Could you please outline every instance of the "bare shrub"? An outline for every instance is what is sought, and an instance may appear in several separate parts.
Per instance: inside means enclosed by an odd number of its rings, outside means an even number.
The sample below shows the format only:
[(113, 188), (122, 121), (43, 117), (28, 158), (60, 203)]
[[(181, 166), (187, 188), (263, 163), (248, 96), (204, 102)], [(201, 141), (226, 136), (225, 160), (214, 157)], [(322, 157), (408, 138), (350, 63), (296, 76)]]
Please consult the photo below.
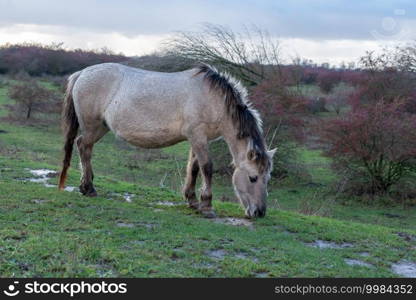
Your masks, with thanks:
[(346, 85), (345, 83), (341, 83), (334, 87), (329, 97), (328, 97), (326, 106), (330, 111), (334, 112), (338, 115), (341, 113), (342, 109), (346, 107), (348, 104), (348, 100), (351, 96), (354, 90), (355, 89), (350, 86)]
[(19, 118), (23, 116), (26, 119), (30, 119), (34, 112), (57, 112), (59, 103), (57, 94), (52, 91), (46, 88), (41, 86), (35, 79), (30, 78), (11, 85), (8, 92), (8, 96), (17, 103), (12, 107), (15, 114)]
[(280, 66), (280, 61), (279, 54), (280, 46), (279, 41), (273, 38), (265, 31), (255, 27), (247, 28), (241, 33), (237, 33), (226, 27), (220, 25), (206, 24), (202, 26), (200, 31), (192, 32), (179, 32), (172, 38), (166, 42), (167, 48), (167, 52), (194, 61), (212, 64), (223, 70), (225, 70), (247, 83), (252, 85), (258, 83), (269, 76), (269, 74), (279, 72)]

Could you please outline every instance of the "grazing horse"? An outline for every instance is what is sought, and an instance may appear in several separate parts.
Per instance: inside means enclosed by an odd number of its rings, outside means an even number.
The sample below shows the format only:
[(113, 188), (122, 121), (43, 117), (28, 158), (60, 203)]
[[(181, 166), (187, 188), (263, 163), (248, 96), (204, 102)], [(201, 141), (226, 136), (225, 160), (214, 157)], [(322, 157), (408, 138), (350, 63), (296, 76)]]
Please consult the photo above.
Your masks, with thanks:
[[(75, 140), (79, 152), (82, 169), (80, 192), (87, 196), (97, 196), (93, 183), (93, 175), (91, 159), (94, 144), (110, 130), (117, 136), (134, 145), (146, 148), (159, 148), (169, 146), (185, 140), (191, 145), (183, 193), (190, 207), (199, 210), (205, 217), (215, 217), (211, 202), (212, 198), (211, 190), (213, 167), (208, 151), (208, 142), (222, 136), (228, 145), (233, 158), (234, 172), (232, 180), (235, 192), (244, 207), (247, 217), (264, 217), (266, 209), (267, 184), (270, 178), (273, 157), (275, 149), (268, 152), (262, 133), (260, 116), (247, 99), (246, 90), (234, 79), (228, 75), (218, 72), (215, 68), (204, 64), (192, 69), (181, 72), (167, 73), (148, 71), (113, 63), (105, 63), (92, 66), (69, 76), (64, 104), (62, 120), (65, 138), (63, 167), (60, 174), (59, 189), (63, 189), (71, 159), (73, 146)], [(195, 192), (196, 179), (200, 171), (202, 178), (202, 184), (199, 202)]]

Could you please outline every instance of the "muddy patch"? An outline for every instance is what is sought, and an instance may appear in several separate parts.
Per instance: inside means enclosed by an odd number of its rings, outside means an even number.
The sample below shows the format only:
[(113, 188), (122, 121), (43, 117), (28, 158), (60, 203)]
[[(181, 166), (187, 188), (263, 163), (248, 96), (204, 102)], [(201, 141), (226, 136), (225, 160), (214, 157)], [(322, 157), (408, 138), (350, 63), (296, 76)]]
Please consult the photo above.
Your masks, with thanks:
[(118, 222), (117, 225), (118, 227), (127, 228), (131, 228), (135, 227), (135, 225), (131, 223)]
[(125, 201), (130, 203), (133, 202), (133, 198), (135, 197), (135, 194), (130, 193), (126, 192), (122, 193), (117, 193), (113, 192), (115, 193), (110, 193), (108, 198), (110, 199), (114, 199), (114, 197), (119, 198), (123, 198)]
[(133, 199), (133, 197), (136, 195), (128, 193), (124, 193), (124, 194), (123, 196), (125, 201), (131, 203)]
[(404, 232), (397, 232), (397, 235), (405, 240), (405, 241), (412, 242), (416, 241), (416, 235)]
[(213, 219), (213, 222), (221, 224), (223, 224), (235, 226), (245, 226), (250, 228), (254, 228), (253, 222), (247, 219), (243, 219), (230, 217), (225, 217), (227, 218), (217, 218)]
[(334, 242), (321, 240), (317, 240), (311, 243), (306, 243), (307, 246), (309, 246), (321, 249), (343, 249), (353, 247), (353, 244), (349, 243), (343, 243), (339, 244)]
[(215, 265), (208, 262), (203, 262), (201, 263), (197, 263), (192, 265), (193, 268), (200, 269), (212, 269), (216, 268), (219, 272), (221, 270), (216, 266)]
[(38, 199), (34, 199), (30, 201), (33, 203), (38, 204), (42, 204), (48, 202), (48, 200)]
[(255, 257), (250, 257), (247, 253), (241, 252), (237, 252), (239, 253), (235, 253), (234, 257), (240, 259), (246, 260), (250, 260), (254, 262), (258, 262), (259, 260)]
[(153, 229), (157, 227), (157, 224), (147, 223), (138, 223), (138, 226), (144, 227), (148, 229)]
[(395, 274), (408, 278), (416, 278), (416, 263), (407, 261), (406, 260), (402, 260), (392, 265), (392, 270)]
[(220, 260), (224, 259), (224, 258), (227, 254), (227, 252), (225, 250), (221, 249), (214, 249), (216, 250), (211, 250), (206, 252), (205, 254), (210, 257), (215, 259)]
[(155, 205), (164, 206), (173, 206), (180, 205), (180, 203), (177, 203), (169, 201), (159, 201), (155, 203), (157, 204)]
[[(28, 170), (32, 175), (36, 176), (35, 177), (23, 180), (26, 181), (43, 184), (45, 187), (50, 188), (57, 188), (57, 185), (52, 184), (48, 183), (48, 179), (58, 176), (58, 173), (52, 170), (46, 169), (25, 169)], [(65, 191), (70, 192), (77, 190), (77, 188), (72, 186), (68, 186), (64, 188)]]
[(258, 262), (259, 260), (255, 257), (250, 257), (250, 255), (248, 253), (244, 252), (238, 252), (230, 254), (226, 250), (222, 249), (213, 249), (215, 250), (210, 250), (205, 252), (206, 255), (216, 260), (222, 260), (227, 256), (231, 257), (232, 256), (235, 258), (245, 260), (250, 260), (254, 262)]
[(64, 189), (64, 191), (73, 192), (77, 190), (79, 190), (75, 187), (71, 186), (66, 186)]
[(373, 267), (372, 265), (363, 261), (356, 259), (344, 259), (344, 260), (347, 265), (354, 266), (361, 266), (370, 268)]
[(33, 175), (37, 177), (46, 178), (50, 178), (55, 177), (59, 174), (58, 173), (52, 170), (46, 169), (33, 169), (28, 171)]
[(261, 272), (257, 273), (254, 273), (254, 277), (257, 278), (267, 278), (269, 277), (269, 273), (265, 272)]

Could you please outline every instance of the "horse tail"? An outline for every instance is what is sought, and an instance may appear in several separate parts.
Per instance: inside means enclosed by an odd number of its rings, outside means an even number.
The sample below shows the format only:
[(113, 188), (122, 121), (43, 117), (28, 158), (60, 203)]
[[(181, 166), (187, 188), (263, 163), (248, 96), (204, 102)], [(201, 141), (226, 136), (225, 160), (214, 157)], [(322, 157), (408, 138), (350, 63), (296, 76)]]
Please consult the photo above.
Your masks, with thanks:
[(62, 128), (64, 135), (65, 142), (64, 149), (64, 154), (63, 165), (62, 170), (60, 174), (59, 185), (60, 190), (64, 189), (65, 183), (67, 176), (67, 171), (70, 165), (72, 155), (73, 147), (74, 142), (78, 132), (79, 124), (74, 105), (73, 96), (73, 87), (81, 72), (77, 72), (72, 74), (68, 79), (66, 91), (63, 104), (62, 117)]

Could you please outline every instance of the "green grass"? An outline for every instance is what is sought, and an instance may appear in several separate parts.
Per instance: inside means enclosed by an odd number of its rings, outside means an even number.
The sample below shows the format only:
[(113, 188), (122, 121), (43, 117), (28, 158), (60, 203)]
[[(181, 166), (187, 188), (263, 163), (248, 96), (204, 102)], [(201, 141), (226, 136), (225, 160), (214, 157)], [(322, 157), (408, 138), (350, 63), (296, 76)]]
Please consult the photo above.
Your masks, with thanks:
[[(101, 196), (96, 198), (86, 198), (76, 193), (63, 192), (21, 180), (31, 176), (25, 168), (52, 168), (56, 166), (41, 163), (3, 158), (0, 161), (1, 170), (0, 223), (0, 275), (5, 276), (69, 276), (206, 277), (249, 277), (264, 273), (268, 276), (346, 276), (393, 276), (390, 270), (390, 264), (403, 259), (416, 260), (416, 252), (411, 250), (412, 245), (396, 235), (397, 229), (342, 221), (320, 217), (303, 216), (296, 213), (279, 210), (271, 210), (266, 218), (255, 221), (254, 229), (214, 223), (195, 214), (187, 208), (178, 194), (166, 189), (152, 188), (119, 181), (107, 176), (97, 176), (96, 184)], [(319, 250), (304, 244), (317, 239), (353, 243), (352, 248)], [(243, 213), (238, 205), (231, 203), (214, 202), (215, 207), (219, 216), (243, 217)], [(374, 264), (372, 268), (347, 266), (344, 258), (356, 258)], [(114, 191), (136, 194), (132, 203), (127, 203), (120, 197), (111, 196)], [(220, 260), (210, 256), (206, 252), (222, 249), (226, 255)], [(73, 169), (70, 175), (70, 182), (75, 182), (80, 175)], [(179, 205), (168, 207), (159, 205), (159, 201), (170, 201)], [(359, 252), (372, 252), (370, 257), (360, 257)], [(128, 227), (121, 227), (117, 224), (123, 224)]]
[[(325, 195), (335, 178), (329, 167), (330, 161), (314, 150), (300, 149), (299, 154), (310, 174), (310, 182), (271, 182), (269, 201), (270, 210), (265, 218), (254, 221), (252, 227), (221, 224), (203, 218), (186, 207), (179, 192), (184, 172), (189, 144), (183, 143), (165, 149), (150, 151), (137, 150), (116, 139), (110, 133), (95, 146), (93, 160), (96, 187), (99, 194), (98, 198), (86, 198), (75, 192), (62, 192), (26, 180), (32, 176), (28, 169), (46, 168), (59, 171), (62, 155), (62, 138), (56, 123), (16, 125), (0, 120), (0, 129), (7, 133), (0, 133), (0, 277), (28, 277), (33, 276), (66, 277), (244, 277), (266, 276), (271, 277), (317, 276), (336, 277), (383, 277), (396, 276), (391, 271), (391, 264), (401, 260), (416, 261), (415, 242), (402, 239), (397, 232), (416, 235), (416, 209), (381, 207), (329, 202)], [(214, 181), (214, 206), (219, 216), (243, 218), (243, 211), (238, 204), (218, 201), (222, 195), (233, 195), (228, 177), (216, 177)], [(352, 247), (341, 249), (317, 249), (307, 244), (319, 239), (342, 243), (351, 243)], [(318, 207), (323, 204), (330, 206), (326, 217), (300, 214), (305, 205)], [(67, 185), (79, 186), (78, 158), (75, 152)], [(371, 268), (346, 265), (345, 258), (359, 259), (371, 264)], [(7, 115), (1, 105), (8, 103), (4, 89), (0, 89), (0, 116)], [(132, 203), (126, 202), (120, 194), (127, 193), (134, 194)], [(208, 253), (222, 250), (224, 257), (218, 259)], [(403, 216), (394, 219), (384, 216), (386, 212)], [(160, 205), (164, 200), (177, 204), (173, 206)], [(56, 184), (57, 178), (49, 178), (49, 184)], [(362, 251), (370, 253), (368, 257), (361, 256)]]

